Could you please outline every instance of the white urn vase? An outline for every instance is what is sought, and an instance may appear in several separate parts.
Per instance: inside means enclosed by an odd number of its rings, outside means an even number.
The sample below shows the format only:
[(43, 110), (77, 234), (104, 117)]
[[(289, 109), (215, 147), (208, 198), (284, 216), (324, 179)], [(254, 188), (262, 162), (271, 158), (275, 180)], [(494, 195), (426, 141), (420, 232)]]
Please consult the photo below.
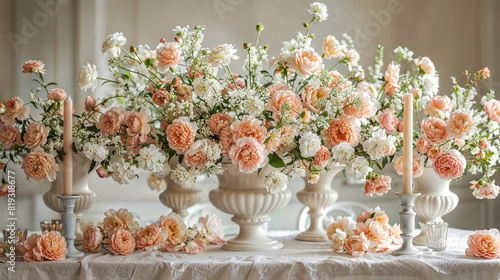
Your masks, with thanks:
[(310, 219), (310, 225), (308, 229), (297, 235), (296, 239), (304, 241), (313, 241), (318, 242), (327, 241), (326, 231), (324, 229), (322, 223), (325, 213), (322, 209), (335, 203), (338, 198), (338, 192), (330, 187), (334, 177), (340, 172), (345, 169), (344, 165), (340, 166), (334, 166), (327, 170), (320, 172), (320, 177), (317, 183), (309, 183), (307, 178), (303, 178), (305, 182), (305, 188), (297, 193), (297, 197), (300, 202), (309, 208), (308, 214)]
[[(81, 245), (83, 238), (83, 233), (80, 226), (80, 220), (82, 213), (90, 209), (96, 199), (96, 193), (89, 189), (88, 183), (89, 169), (92, 161), (82, 154), (73, 154), (73, 194), (78, 194), (80, 197), (75, 204), (74, 212), (77, 216), (77, 221), (75, 233), (76, 234), (75, 245)], [(56, 196), (63, 194), (64, 185), (63, 184), (64, 164), (57, 162), (61, 170), (56, 173), (56, 179), (51, 184), (51, 188), (43, 196), (43, 200), (48, 208), (61, 214), (64, 212), (62, 201)]]
[(443, 221), (442, 217), (455, 209), (458, 204), (459, 200), (458, 196), (449, 189), (451, 180), (442, 179), (436, 174), (432, 168), (424, 168), (422, 176), (414, 178), (415, 186), (414, 193), (422, 193), (415, 200), (413, 209), (421, 219), (419, 223), (421, 230), (420, 234), (413, 239), (413, 244), (418, 245), (426, 245), (425, 223), (430, 222), (441, 222)]
[(268, 164), (259, 172), (247, 173), (243, 173), (231, 163), (222, 163), (225, 170), (223, 174), (218, 175), (219, 183), (219, 187), (209, 192), (209, 199), (215, 207), (224, 212), (233, 215), (232, 221), (239, 225), (239, 234), (234, 238), (227, 241), (222, 247), (222, 249), (236, 251), (249, 251), (272, 250), (283, 248), (283, 244), (276, 240), (264, 236), (261, 228), (263, 224), (270, 221), (269, 213), (270, 214), (283, 207), (288, 203), (291, 197), (291, 192), (287, 189), (274, 193), (267, 191), (264, 181), (266, 176), (272, 173), (275, 169)]

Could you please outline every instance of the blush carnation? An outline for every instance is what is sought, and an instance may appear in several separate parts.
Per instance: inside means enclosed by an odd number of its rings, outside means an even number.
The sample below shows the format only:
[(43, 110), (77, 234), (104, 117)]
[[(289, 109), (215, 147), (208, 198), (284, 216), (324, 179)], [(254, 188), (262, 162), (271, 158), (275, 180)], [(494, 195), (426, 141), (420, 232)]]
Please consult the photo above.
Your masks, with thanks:
[(84, 251), (88, 252), (97, 253), (99, 250), (101, 246), (103, 238), (103, 236), (102, 232), (100, 228), (95, 226), (88, 226), (85, 230), (83, 234), (83, 239), (82, 246), (84, 250)]
[(33, 73), (38, 72), (42, 74), (45, 74), (44, 66), (45, 66), (43, 62), (39, 60), (29, 60), (24, 64), (22, 73)]
[(213, 115), (212, 115), (209, 120), (208, 125), (210, 132), (215, 135), (219, 135), (221, 133), (222, 129), (231, 125), (232, 121), (232, 117), (224, 113), (217, 113)]
[(203, 140), (198, 140), (191, 145), (191, 146), (185, 153), (185, 161), (188, 166), (194, 167), (199, 169), (203, 168), (202, 167), (205, 163), (210, 161), (207, 156), (205, 147), (208, 146), (213, 145), (212, 141), (208, 139), (201, 139)]
[(323, 146), (322, 145), (320, 149), (314, 156), (314, 161), (311, 162), (311, 166), (312, 164), (315, 168), (320, 169), (324, 168), (327, 164), (331, 154), (329, 150), (325, 147)]
[(369, 246), (369, 242), (364, 233), (362, 233), (359, 235), (352, 236), (346, 239), (345, 242), (344, 248), (347, 253), (352, 255), (354, 257), (359, 257), (363, 256), (366, 251), (368, 250)]
[(264, 143), (266, 137), (267, 131), (265, 127), (260, 125), (260, 121), (257, 119), (249, 115), (244, 115), (242, 121), (234, 121), (231, 125), (231, 129), (233, 132), (233, 139), (235, 143), (237, 140), (244, 137), (248, 137), (252, 138), (256, 140), (260, 143)]
[(161, 43), (158, 47), (156, 51), (157, 57), (158, 62), (157, 69), (160, 73), (165, 73), (171, 68), (175, 68), (183, 61), (184, 57), (182, 56), (182, 52), (180, 48), (177, 43), (173, 42), (171, 43)]
[(62, 101), (66, 99), (67, 95), (65, 91), (61, 89), (57, 88), (54, 89), (48, 93), (48, 99), (58, 101)]
[(66, 259), (66, 254), (68, 251), (66, 247), (66, 243), (65, 239), (60, 232), (56, 231), (46, 231), (36, 240), (36, 246), (41, 255), (46, 259), (50, 261), (61, 261)]
[(388, 176), (380, 175), (381, 176), (377, 176), (371, 180), (367, 180), (364, 186), (364, 194), (372, 196), (376, 194), (380, 196), (388, 192), (391, 188), (391, 184), (392, 178)]
[(468, 136), (473, 133), (476, 127), (476, 123), (472, 114), (466, 110), (461, 109), (452, 113), (449, 118), (446, 122), (446, 128), (447, 132), (450, 136), (455, 138), (462, 139)]
[(429, 152), (430, 147), (430, 143), (426, 140), (422, 138), (420, 138), (416, 143), (416, 147), (419, 152), (423, 154), (427, 153), (428, 150)]
[(12, 126), (12, 125), (16, 124), (16, 119), (18, 120), (22, 120), (26, 119), (29, 115), (30, 109), (28, 106), (24, 106), (24, 101), (19, 97), (14, 97), (16, 98), (9, 99), (5, 104), (5, 113), (1, 116), (0, 120), (2, 121), (4, 125), (8, 125)]
[(24, 261), (29, 262), (39, 262), (43, 261), (43, 256), (39, 250), (37, 246), (37, 241), (40, 236), (40, 235), (35, 233), (28, 237), (19, 247), (20, 252), (23, 253), (23, 257)]
[(224, 157), (229, 157), (229, 153), (230, 149), (234, 146), (235, 142), (233, 139), (233, 132), (229, 126), (227, 126), (221, 130), (219, 144), (221, 144), (222, 149), (222, 153)]
[(238, 167), (241, 172), (247, 173), (251, 173), (264, 166), (267, 162), (267, 158), (265, 149), (263, 145), (253, 138), (244, 137), (237, 140), (235, 145), (230, 149), (229, 154), (233, 164)]

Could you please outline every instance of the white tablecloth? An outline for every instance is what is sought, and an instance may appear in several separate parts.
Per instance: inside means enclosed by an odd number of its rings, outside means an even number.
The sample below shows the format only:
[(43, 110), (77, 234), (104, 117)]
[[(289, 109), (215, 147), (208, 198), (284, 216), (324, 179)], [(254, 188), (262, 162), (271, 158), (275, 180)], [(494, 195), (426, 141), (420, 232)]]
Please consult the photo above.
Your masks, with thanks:
[(472, 232), (450, 228), (447, 251), (441, 252), (424, 253), (417, 256), (394, 256), (388, 253), (368, 254), (360, 258), (353, 258), (349, 255), (333, 253), (326, 242), (304, 242), (293, 240), (294, 232), (277, 232), (270, 234), (280, 240), (285, 244), (285, 249), (274, 251), (246, 252), (225, 251), (214, 245), (208, 246), (205, 252), (197, 255), (189, 255), (185, 253), (143, 252), (135, 252), (130, 256), (116, 256), (104, 253), (86, 254), (82, 259), (71, 259), (60, 262), (27, 263), (18, 258), (15, 273), (7, 273), (7, 264), (0, 262), (0, 279), (48, 279), (52, 280), (65, 279), (100, 279), (104, 280), (121, 279), (270, 279), (340, 279), (467, 279), (500, 279), (500, 260), (493, 260), (466, 257), (464, 253), (467, 237)]

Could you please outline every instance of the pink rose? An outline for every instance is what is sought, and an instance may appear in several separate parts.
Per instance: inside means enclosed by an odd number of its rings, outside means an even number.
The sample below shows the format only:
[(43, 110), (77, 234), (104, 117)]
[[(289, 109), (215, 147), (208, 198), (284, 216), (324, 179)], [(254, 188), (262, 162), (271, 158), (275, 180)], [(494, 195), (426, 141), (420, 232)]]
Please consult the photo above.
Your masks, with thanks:
[(417, 150), (421, 153), (423, 154), (427, 153), (427, 152), (430, 148), (430, 143), (426, 140), (422, 138), (421, 138), (417, 141), (416, 146)]
[(438, 174), (440, 178), (445, 179), (454, 179), (460, 177), (463, 173), (466, 165), (466, 161), (463, 155), (458, 151), (454, 149), (442, 153), (434, 159), (433, 164), (433, 168), (437, 175)]
[(48, 99), (52, 100), (61, 101), (65, 100), (67, 96), (66, 92), (64, 90), (57, 88), (54, 89), (48, 93)]
[(320, 150), (314, 155), (314, 161), (311, 162), (311, 165), (318, 169), (320, 169), (324, 168), (327, 164), (330, 157), (330, 152), (326, 147), (322, 146), (321, 146)]
[(232, 117), (224, 113), (217, 113), (213, 115), (212, 115), (209, 120), (208, 125), (210, 132), (215, 135), (219, 135), (221, 133), (222, 129), (226, 127), (231, 125), (232, 121)]
[(28, 181), (33, 182), (41, 182), (47, 179), (50, 183), (54, 181), (56, 177), (56, 171), (60, 171), (59, 167), (56, 163), (53, 155), (45, 153), (41, 147), (36, 148), (27, 155), (22, 164), (25, 173)]
[(443, 113), (451, 111), (453, 107), (453, 105), (449, 97), (447, 96), (436, 96), (432, 97), (428, 105), (425, 107), (424, 112), (425, 114), (430, 115), (435, 117), (439, 116), (439, 113)]
[(474, 131), (476, 127), (476, 123), (471, 113), (466, 110), (460, 109), (451, 114), (449, 119), (446, 122), (446, 128), (447, 132), (450, 136), (455, 138), (462, 139), (470, 135)]
[(166, 132), (167, 136), (167, 140), (170, 147), (178, 153), (182, 154), (194, 143), (194, 139), (198, 128), (196, 124), (190, 122), (188, 117), (180, 117), (173, 121), (167, 128)]
[(94, 111), (98, 112), (100, 111), (99, 107), (97, 107), (96, 103), (96, 99), (95, 98), (91, 96), (87, 96), (85, 102), (85, 111), (90, 112)]
[(365, 235), (366, 234), (362, 233), (359, 235), (352, 236), (346, 239), (345, 242), (344, 248), (348, 254), (350, 254), (354, 257), (359, 257), (363, 256), (366, 251), (368, 250), (369, 244), (368, 240)]
[[(488, 116), (491, 120), (495, 122), (500, 123), (500, 102), (497, 100), (495, 100), (493, 99), (485, 103), (484, 108)], [(3, 116), (2, 119), (3, 121)]]
[(410, 92), (413, 96), (414, 99), (419, 99), (422, 95), (422, 90), (418, 88), (412, 88), (414, 89), (410, 90)]
[(244, 115), (242, 121), (234, 121), (230, 126), (233, 133), (233, 139), (235, 143), (237, 140), (244, 137), (248, 137), (252, 138), (256, 140), (260, 143), (263, 143), (266, 138), (267, 131), (265, 127), (260, 125), (260, 121), (253, 117), (249, 115)]
[(308, 77), (316, 73), (320, 68), (323, 62), (321, 56), (312, 50), (298, 50), (291, 55), (287, 60), (287, 65), (298, 73), (303, 76)]
[(20, 134), (19, 129), (18, 127), (5, 125), (1, 127), (0, 134), (0, 140), (3, 144), (5, 149), (11, 149), (11, 148), (17, 140), (20, 140)]
[(267, 159), (266, 152), (263, 145), (253, 138), (244, 137), (237, 140), (235, 145), (230, 149), (229, 154), (233, 164), (238, 167), (241, 172), (247, 173), (251, 173), (262, 167), (267, 163)]
[(328, 36), (324, 38), (322, 44), (322, 48), (324, 55), (325, 58), (328, 59), (335, 58), (339, 57), (343, 55), (343, 48), (340, 43), (334, 36), (328, 35)]
[(95, 226), (88, 226), (85, 230), (83, 234), (83, 239), (82, 246), (85, 252), (97, 253), (99, 250), (101, 246), (103, 240), (103, 236), (102, 232), (100, 228)]
[(1, 116), (0, 120), (2, 121), (4, 125), (8, 125), (12, 126), (12, 125), (16, 124), (16, 119), (18, 120), (22, 120), (26, 119), (29, 115), (30, 111), (30, 109), (28, 106), (24, 106), (24, 104), (23, 100), (19, 97), (14, 97), (16, 98), (9, 99), (5, 104), (5, 113)]
[(421, 57), (423, 58), (415, 59), (414, 60), (415, 65), (421, 69), (425, 74), (434, 74), (435, 70), (435, 67), (431, 60), (427, 57)]
[(328, 148), (332, 148), (340, 143), (345, 142), (349, 143), (352, 146), (356, 146), (361, 138), (360, 132), (361, 128), (356, 123), (355, 118), (345, 115), (344, 115), (332, 120), (324, 136), (325, 143)]
[(124, 230), (131, 231), (130, 227), (133, 223), (134, 219), (133, 215), (126, 209), (122, 208), (117, 211), (113, 209), (110, 209), (104, 213), (105, 217), (103, 221), (103, 226), (104, 230), (108, 235), (108, 236), (119, 231), (120, 230)]
[(198, 238), (188, 242), (185, 247), (186, 252), (190, 254), (197, 254), (203, 251), (206, 245), (206, 244), (202, 239)]
[(137, 232), (135, 239), (136, 239), (136, 245), (138, 250), (150, 252), (153, 251), (158, 251), (160, 248), (165, 246), (168, 234), (164, 229), (157, 224), (152, 224)]
[(427, 152), (427, 154), (428, 158), (433, 160), (441, 154), (441, 149), (436, 145), (432, 145)]
[(302, 104), (299, 96), (294, 93), (293, 91), (289, 90), (280, 90), (275, 92), (269, 100), (265, 108), (273, 113), (273, 119), (278, 120), (281, 118), (280, 113), (283, 105), (286, 104), (290, 105), (290, 111), (288, 112), (292, 118), (296, 118), (298, 116), (298, 112), (302, 112)]
[(315, 113), (320, 113), (320, 111), (316, 105), (316, 102), (320, 99), (327, 99), (329, 94), (331, 91), (331, 89), (326, 87), (315, 88), (308, 86), (307, 85), (306, 90), (302, 91), (302, 94), (301, 94), (304, 105), (311, 111)]
[(399, 124), (397, 116), (395, 115), (391, 109), (387, 108), (379, 115), (378, 119), (380, 123), (382, 128), (386, 131), (387, 134), (391, 134), (396, 132), (397, 130), (398, 124)]
[(37, 242), (40, 236), (40, 235), (35, 233), (28, 237), (19, 247), (20, 252), (23, 253), (23, 257), (24, 261), (29, 262), (42, 262), (44, 257), (37, 246)]
[(50, 261), (61, 261), (66, 259), (65, 255), (68, 251), (66, 247), (66, 242), (64, 238), (59, 231), (44, 231), (41, 236), (37, 239), (36, 246), (41, 255), (46, 259)]
[(150, 109), (146, 108), (138, 112), (129, 112), (125, 118), (124, 123), (127, 126), (126, 131), (128, 135), (133, 138), (137, 138), (139, 143), (145, 143), (147, 139), (148, 135), (151, 130), (151, 127), (149, 123), (151, 119), (151, 113)]
[(156, 91), (152, 96), (152, 101), (155, 105), (160, 106), (167, 105), (170, 100), (170, 96), (168, 92), (164, 89), (163, 89)]
[(367, 94), (359, 93), (349, 95), (344, 102), (344, 106), (343, 110), (344, 114), (358, 118), (362, 118), (366, 117), (368, 118), (374, 116), (377, 111), (373, 103), (370, 98)]
[(446, 123), (441, 119), (434, 117), (427, 117), (422, 121), (421, 126), (422, 130), (424, 134), (423, 138), (433, 144), (440, 144), (444, 142), (450, 138), (446, 130)]
[(467, 240), (468, 247), (465, 252), (466, 255), (470, 257), (482, 257), (490, 259), (496, 259), (500, 258), (500, 232), (496, 229), (491, 229), (489, 230), (479, 230), (475, 231), (475, 233), (468, 236), (468, 242)]
[(127, 111), (122, 107), (113, 107), (105, 113), (100, 116), (98, 122), (96, 126), (100, 131), (103, 136), (108, 136), (108, 135), (117, 133), (120, 129), (127, 115)]
[(364, 194), (367, 195), (373, 196), (373, 194), (376, 194), (380, 196), (388, 192), (391, 188), (391, 184), (392, 178), (388, 176), (380, 175), (381, 176), (377, 176), (371, 180), (367, 180), (364, 187)]
[(24, 135), (24, 142), (28, 148), (32, 149), (32, 150), (38, 147), (46, 144), (48, 135), (50, 131), (50, 128), (38, 123), (33, 122), (26, 128), (26, 132)]
[(116, 255), (130, 255), (133, 251), (135, 247), (135, 243), (134, 238), (130, 232), (126, 230), (122, 229), (117, 230), (114, 234), (113, 233), (110, 239), (110, 244), (108, 248), (110, 251)]
[(23, 73), (33, 73), (38, 72), (45, 75), (44, 64), (42, 61), (38, 60), (30, 60), (24, 63), (22, 74)]
[(161, 73), (165, 73), (171, 68), (175, 68), (183, 61), (184, 57), (182, 56), (182, 52), (180, 48), (177, 43), (173, 42), (171, 43), (161, 43), (156, 50), (158, 63), (157, 70)]

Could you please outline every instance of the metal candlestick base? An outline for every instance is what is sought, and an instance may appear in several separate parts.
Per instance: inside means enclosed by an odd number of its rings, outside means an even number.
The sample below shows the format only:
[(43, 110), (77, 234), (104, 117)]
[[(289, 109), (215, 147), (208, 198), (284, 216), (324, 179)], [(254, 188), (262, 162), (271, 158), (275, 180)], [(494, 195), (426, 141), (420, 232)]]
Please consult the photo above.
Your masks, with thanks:
[(62, 219), (63, 235), (65, 238), (67, 245), (68, 252), (66, 254), (66, 258), (76, 258), (83, 257), (84, 253), (79, 251), (75, 248), (74, 243), (76, 237), (75, 233), (76, 225), (76, 214), (74, 213), (74, 209), (76, 201), (81, 195), (74, 195), (70, 196), (58, 195), (58, 197), (62, 202), (64, 210), (63, 214), (61, 215)]
[(423, 252), (415, 247), (414, 246), (412, 240), (416, 236), (415, 231), (415, 212), (412, 210), (414, 199), (420, 195), (420, 193), (415, 194), (411, 194), (395, 193), (401, 199), (402, 203), (403, 210), (400, 214), (400, 223), (402, 234), (401, 234), (403, 241), (402, 246), (398, 249), (393, 252), (393, 255), (417, 255)]

